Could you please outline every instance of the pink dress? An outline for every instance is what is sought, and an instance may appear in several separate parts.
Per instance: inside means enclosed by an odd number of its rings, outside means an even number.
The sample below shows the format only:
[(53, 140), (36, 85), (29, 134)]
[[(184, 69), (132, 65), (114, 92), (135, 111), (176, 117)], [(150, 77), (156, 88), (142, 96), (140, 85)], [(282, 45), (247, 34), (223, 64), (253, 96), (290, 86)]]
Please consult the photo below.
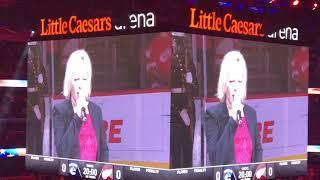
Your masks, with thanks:
[(238, 126), (235, 133), (234, 138), (234, 145), (235, 159), (235, 163), (239, 164), (244, 163), (250, 163), (252, 159), (252, 141), (246, 119), (244, 116), (242, 119), (242, 121)]
[(79, 136), (80, 154), (80, 159), (83, 160), (87, 160), (96, 161), (97, 159), (97, 148), (98, 150), (97, 138), (95, 132), (94, 126), (93, 126), (91, 117), (88, 113), (86, 116), (87, 119), (82, 125), (79, 132)]

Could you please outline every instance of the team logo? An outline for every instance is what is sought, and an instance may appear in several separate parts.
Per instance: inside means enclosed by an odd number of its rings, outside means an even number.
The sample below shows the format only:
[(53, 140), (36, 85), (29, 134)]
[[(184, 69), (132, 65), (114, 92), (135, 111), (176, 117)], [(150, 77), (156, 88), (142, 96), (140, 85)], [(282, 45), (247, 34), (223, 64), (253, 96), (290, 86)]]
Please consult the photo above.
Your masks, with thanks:
[(257, 179), (265, 179), (266, 177), (266, 164), (261, 164), (256, 168), (255, 177), (254, 175), (254, 180)]
[(237, 180), (237, 179), (232, 169), (228, 169), (224, 170), (224, 180)]
[(110, 165), (104, 165), (101, 171), (101, 178), (99, 179), (108, 180), (113, 180), (113, 167)]
[(69, 166), (69, 173), (72, 175), (76, 175), (78, 167), (79, 166), (75, 163), (70, 163)]

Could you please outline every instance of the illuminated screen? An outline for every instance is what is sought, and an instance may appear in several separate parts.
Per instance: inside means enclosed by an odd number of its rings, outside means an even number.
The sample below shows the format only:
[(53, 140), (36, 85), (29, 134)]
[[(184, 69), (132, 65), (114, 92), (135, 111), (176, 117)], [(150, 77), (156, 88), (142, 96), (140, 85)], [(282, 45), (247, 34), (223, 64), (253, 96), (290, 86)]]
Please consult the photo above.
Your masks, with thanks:
[[(308, 133), (308, 96), (307, 92), (308, 84), (309, 51), (307, 47), (302, 47), (224, 38), (206, 37), (206, 41), (208, 45), (206, 61), (207, 72), (205, 78), (207, 93), (205, 103), (204, 128), (203, 134), (204, 138), (204, 165), (219, 165), (238, 164), (244, 171), (246, 166), (240, 166), (244, 163), (260, 163), (256, 166), (252, 165), (251, 169), (254, 174), (255, 178), (269, 176), (270, 162), (275, 162), (274, 167), (277, 175), (290, 176), (297, 172), (306, 173), (306, 168)], [(252, 176), (238, 171), (237, 177), (241, 178)], [(295, 165), (290, 171), (289, 165)], [(294, 164), (296, 160), (303, 163)], [(225, 166), (224, 173), (229, 169)], [(267, 163), (265, 167), (262, 162)], [(268, 169), (263, 174), (264, 169)], [(286, 163), (280, 161), (288, 161)]]
[[(37, 144), (43, 147), (40, 155), (105, 162), (110, 162), (124, 164), (131, 164), (165, 168), (169, 168), (170, 144), (170, 99), (171, 41), (170, 33), (158, 33), (156, 34), (134, 35), (107, 37), (60, 40), (51, 41), (33, 42), (33, 50), (30, 55), (41, 58), (34, 60), (43, 64), (43, 77), (39, 79), (43, 81), (45, 85), (40, 87), (49, 89), (48, 92), (39, 93), (36, 97), (28, 96), (28, 100), (37, 103), (35, 98), (39, 98), (43, 103), (39, 108), (28, 113), (28, 118), (37, 119), (37, 110), (41, 115), (39, 122), (43, 125), (43, 141), (27, 141), (27, 144)], [(39, 78), (30, 73), (28, 86), (32, 87), (32, 81), (37, 82)], [(82, 120), (82, 107), (85, 107), (86, 121)], [(39, 154), (29, 148), (26, 153), (33, 154)], [(35, 131), (28, 131), (27, 136), (32, 136)], [(75, 113), (78, 102), (79, 114)], [(81, 101), (75, 100), (84, 97)], [(87, 94), (91, 91), (90, 98)]]
[[(290, 161), (297, 160), (296, 166), (300, 167), (301, 172), (306, 171), (306, 165), (299, 161), (307, 159), (308, 98), (307, 94), (309, 53), (309, 48), (235, 39), (179, 33), (166, 32), (135, 35), (30, 42), (29, 58), (37, 68), (28, 67), (28, 88), (35, 88), (36, 92), (28, 92), (28, 101), (33, 104), (32, 109), (28, 109), (28, 122), (27, 143), (27, 167), (32, 166), (31, 159), (42, 157), (52, 157), (70, 161), (80, 160), (94, 162), (103, 162), (146, 167), (169, 169), (194, 167), (244, 164), (260, 162), (254, 166), (253, 172), (263, 174), (269, 162)], [(35, 129), (40, 126), (44, 136), (37, 137)], [(76, 165), (71, 163), (68, 168), (75, 169)], [(226, 175), (229, 169), (222, 169)], [(70, 171), (70, 175), (75, 175), (75, 171)], [(274, 168), (282, 165), (274, 164)], [(46, 161), (55, 161), (50, 158)]]
[[(216, 38), (208, 37), (207, 40), (213, 46), (212, 50), (207, 49), (208, 52), (213, 52), (211, 56), (207, 57), (207, 67), (208, 97), (206, 101), (205, 128), (205, 132), (207, 152), (208, 159), (205, 159), (208, 164), (217, 165), (217, 164), (271, 161), (302, 159), (307, 159), (307, 154), (306, 150), (308, 139), (308, 96), (307, 92), (308, 84), (308, 72), (309, 52), (307, 47), (300, 47), (288, 45), (284, 45), (223, 38)], [(250, 153), (243, 155), (244, 149), (249, 150)], [(227, 155), (224, 148), (231, 148)], [(231, 51), (234, 49), (239, 50), (238, 52)], [(240, 114), (236, 111), (241, 109)]]
[[(175, 33), (173, 48), (172, 84), (171, 139), (171, 168), (229, 165), (237, 166), (246, 169), (242, 164), (251, 163), (260, 163), (251, 167), (252, 172), (261, 175), (262, 170), (266, 168), (265, 164), (272, 162), (290, 161), (277, 166), (281, 167), (286, 166), (296, 160), (305, 162), (298, 164), (296, 172), (306, 172), (306, 167), (308, 136), (308, 95), (309, 51), (307, 47), (259, 42), (227, 38)], [(285, 175), (291, 175), (287, 167), (282, 170), (277, 169)], [(239, 179), (247, 177), (236, 171), (233, 171)], [(228, 174), (228, 166), (222, 169), (224, 174)]]

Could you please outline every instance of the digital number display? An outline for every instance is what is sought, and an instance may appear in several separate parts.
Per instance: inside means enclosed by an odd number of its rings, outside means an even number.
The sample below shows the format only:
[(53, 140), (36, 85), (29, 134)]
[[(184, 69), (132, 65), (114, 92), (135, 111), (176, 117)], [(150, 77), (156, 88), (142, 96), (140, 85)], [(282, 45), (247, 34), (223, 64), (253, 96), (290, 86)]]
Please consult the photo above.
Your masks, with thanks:
[(98, 175), (98, 171), (93, 164), (86, 164), (84, 168), (83, 166), (83, 171), (82, 175), (83, 174), (85, 178), (96, 179), (97, 175)]

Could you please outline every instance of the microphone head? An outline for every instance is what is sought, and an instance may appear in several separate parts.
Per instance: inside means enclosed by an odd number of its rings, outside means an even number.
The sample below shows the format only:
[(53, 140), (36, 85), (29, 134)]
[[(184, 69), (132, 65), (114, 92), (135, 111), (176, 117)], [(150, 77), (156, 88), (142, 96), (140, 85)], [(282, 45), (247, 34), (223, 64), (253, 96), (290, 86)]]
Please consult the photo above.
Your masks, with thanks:
[(241, 115), (241, 111), (239, 110), (237, 110), (237, 114), (240, 115)]

